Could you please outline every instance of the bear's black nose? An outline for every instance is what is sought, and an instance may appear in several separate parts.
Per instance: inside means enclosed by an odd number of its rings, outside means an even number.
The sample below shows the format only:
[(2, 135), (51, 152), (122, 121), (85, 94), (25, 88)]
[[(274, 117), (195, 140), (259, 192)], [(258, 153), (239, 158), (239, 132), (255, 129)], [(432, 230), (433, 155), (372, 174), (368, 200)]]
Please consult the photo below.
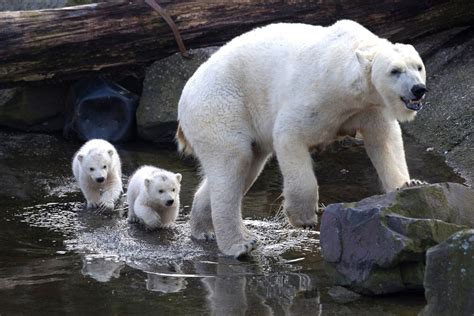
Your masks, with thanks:
[(166, 206), (171, 206), (174, 202), (174, 200), (172, 199), (167, 201), (166, 202)]
[(103, 177), (100, 177), (96, 178), (96, 180), (99, 184), (100, 183), (104, 182), (105, 178)]
[(427, 90), (425, 85), (423, 84), (417, 84), (413, 86), (411, 90), (412, 94), (418, 99), (420, 99), (425, 94)]

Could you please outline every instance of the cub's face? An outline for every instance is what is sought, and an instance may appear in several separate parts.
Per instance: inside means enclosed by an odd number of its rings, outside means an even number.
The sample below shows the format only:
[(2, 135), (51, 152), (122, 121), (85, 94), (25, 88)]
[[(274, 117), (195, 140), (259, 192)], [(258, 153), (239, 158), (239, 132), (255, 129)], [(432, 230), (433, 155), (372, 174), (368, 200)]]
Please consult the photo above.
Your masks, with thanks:
[(78, 155), (78, 159), (84, 172), (85, 172), (90, 176), (92, 180), (98, 184), (106, 184), (108, 174), (111, 167), (113, 151), (103, 152), (97, 152), (93, 151), (88, 153), (87, 155)]
[(412, 120), (415, 116), (418, 110), (422, 108), (421, 102), (424, 97), (426, 91), (426, 74), (425, 67), (419, 55), (412, 45), (394, 44), (388, 49), (379, 50), (374, 57), (372, 67), (371, 77), (373, 85), (394, 117), (400, 121), (405, 121)]
[(163, 174), (158, 173), (149, 178), (145, 179), (145, 186), (148, 192), (148, 194), (155, 202), (159, 204), (163, 207), (171, 207), (175, 205), (179, 201), (180, 185), (182, 175), (178, 173), (174, 174), (171, 173)]

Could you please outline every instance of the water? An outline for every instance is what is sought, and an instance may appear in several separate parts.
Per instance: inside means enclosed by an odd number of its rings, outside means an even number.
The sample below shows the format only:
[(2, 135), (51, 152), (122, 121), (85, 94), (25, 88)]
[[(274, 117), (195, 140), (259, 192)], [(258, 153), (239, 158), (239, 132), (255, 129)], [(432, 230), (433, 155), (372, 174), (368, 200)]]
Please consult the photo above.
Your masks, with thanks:
[[(327, 294), (332, 285), (325, 273), (319, 246), (319, 232), (294, 229), (276, 217), (281, 201), (281, 178), (277, 164), (272, 160), (245, 199), (243, 214), (247, 226), (260, 237), (261, 245), (252, 256), (241, 261), (220, 256), (215, 244), (190, 240), (188, 222), (193, 193), (199, 181), (194, 160), (183, 160), (174, 152), (142, 143), (119, 146), (125, 178), (141, 164), (151, 164), (183, 174), (181, 202), (184, 206), (175, 228), (150, 234), (128, 224), (123, 216), (124, 206), (116, 215), (106, 216), (83, 210), (83, 199), (72, 177), (70, 166), (72, 156), (81, 144), (67, 142), (55, 136), (0, 132), (0, 208), (3, 214), (0, 218), (0, 315), (67, 313), (82, 314), (178, 314), (201, 315), (206, 314), (229, 315), (343, 315), (347, 314), (416, 315), (426, 304), (422, 293), (385, 296), (377, 298), (367, 297), (349, 304), (338, 304)], [(343, 142), (315, 156), (315, 169), (320, 185), (320, 203), (325, 204), (342, 201), (354, 201), (380, 192), (377, 176), (361, 145)], [(405, 141), (409, 166), (413, 177), (432, 182), (447, 181), (464, 182), (439, 159), (409, 139)]]

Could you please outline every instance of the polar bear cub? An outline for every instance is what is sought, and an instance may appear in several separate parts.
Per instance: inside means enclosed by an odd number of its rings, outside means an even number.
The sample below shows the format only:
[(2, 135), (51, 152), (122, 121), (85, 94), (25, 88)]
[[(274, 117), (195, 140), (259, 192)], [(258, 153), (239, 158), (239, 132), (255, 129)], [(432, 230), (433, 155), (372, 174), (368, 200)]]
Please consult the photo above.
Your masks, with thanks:
[(167, 227), (175, 221), (178, 215), (180, 202), (179, 195), (182, 175), (178, 173), (174, 173), (151, 166), (142, 166), (132, 176), (128, 184), (127, 199), (129, 207), (128, 216), (129, 222), (139, 222), (143, 224), (147, 230), (153, 230), (159, 228)]
[(87, 202), (87, 208), (97, 208), (109, 210), (113, 209), (122, 192), (121, 168), (121, 164), (119, 156), (114, 146), (105, 140), (99, 139), (88, 140), (74, 155), (72, 167), (73, 173)]

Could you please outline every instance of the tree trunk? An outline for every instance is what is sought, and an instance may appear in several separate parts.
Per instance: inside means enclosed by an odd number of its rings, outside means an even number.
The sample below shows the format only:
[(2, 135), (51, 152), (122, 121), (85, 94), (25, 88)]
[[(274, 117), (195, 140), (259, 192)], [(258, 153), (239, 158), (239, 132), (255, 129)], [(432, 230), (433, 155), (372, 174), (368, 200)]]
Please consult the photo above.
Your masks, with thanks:
[[(161, 17), (142, 1), (116, 1), (105, 3), (49, 10), (0, 12), (0, 86), (8, 86), (37, 81), (70, 79), (92, 72), (118, 72), (133, 66), (143, 66), (177, 51), (177, 47), (171, 30)], [(222, 44), (236, 36), (255, 27), (275, 22), (297, 22), (327, 25), (341, 18), (354, 19), (379, 35), (395, 41), (409, 41), (416, 36), (456, 26), (469, 25), (474, 21), (474, 2), (470, 0), (382, 0), (378, 1), (364, 0), (277, 1), (252, 0), (248, 1), (205, 1), (176, 0), (160, 2), (176, 23), (188, 49)]]

